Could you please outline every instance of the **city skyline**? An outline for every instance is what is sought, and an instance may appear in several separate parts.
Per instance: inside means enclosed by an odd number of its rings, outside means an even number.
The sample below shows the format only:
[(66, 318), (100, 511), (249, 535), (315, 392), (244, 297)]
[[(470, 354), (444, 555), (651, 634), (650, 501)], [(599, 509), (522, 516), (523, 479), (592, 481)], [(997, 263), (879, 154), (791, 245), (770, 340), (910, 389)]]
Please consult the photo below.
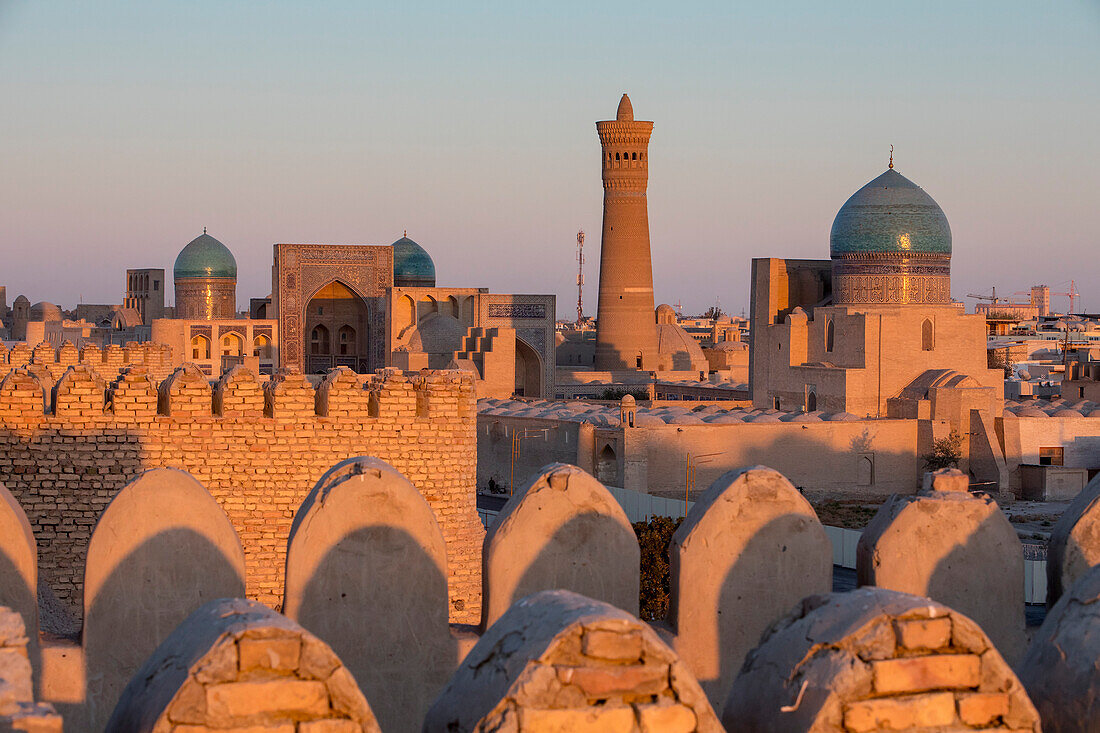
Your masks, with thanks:
[(1084, 294), (1080, 309), (1100, 309), (1091, 296), (1097, 270), (1089, 262), (1100, 220), (1094, 200), (1100, 176), (1088, 163), (1100, 150), (1092, 130), (1100, 120), (1099, 8), (1093, 3), (1069, 3), (1052, 10), (1014, 4), (962, 9), (940, 3), (918, 11), (861, 4), (838, 9), (691, 7), (682, 12), (643, 5), (549, 9), (410, 7), (375, 11), (332, 2), (307, 13), (291, 6), (147, 6), (8, 3), (0, 7), (0, 91), (19, 102), (0, 111), (7, 176), (0, 177), (8, 292), (59, 303), (120, 302), (126, 267), (170, 267), (177, 251), (206, 227), (235, 253), (240, 265), (239, 305), (270, 292), (271, 246), (278, 242), (391, 243), (405, 230), (435, 258), (441, 284), (471, 283), (497, 291), (557, 294), (560, 318), (575, 312), (575, 231), (587, 231), (586, 314), (595, 315), (601, 201), (595, 120), (608, 119), (622, 91), (629, 93), (640, 118), (654, 120), (649, 201), (656, 299), (699, 313), (719, 299), (728, 312), (747, 310), (750, 259), (761, 255), (825, 259), (832, 218), (850, 195), (885, 169), (891, 143), (898, 170), (923, 187), (945, 210), (954, 234), (953, 297), (996, 288), (1003, 296), (1043, 281), (1059, 292), (1072, 276)]

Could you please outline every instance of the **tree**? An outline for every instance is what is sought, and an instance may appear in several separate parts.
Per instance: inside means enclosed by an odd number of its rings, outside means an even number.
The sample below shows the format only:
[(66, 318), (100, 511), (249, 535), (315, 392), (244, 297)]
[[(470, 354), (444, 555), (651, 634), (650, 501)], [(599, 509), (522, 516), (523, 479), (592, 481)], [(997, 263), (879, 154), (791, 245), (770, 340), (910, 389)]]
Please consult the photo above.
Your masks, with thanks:
[(934, 471), (946, 468), (958, 468), (958, 464), (962, 457), (962, 436), (953, 429), (948, 436), (933, 441), (932, 451), (922, 457), (926, 471)]
[(632, 525), (638, 539), (640, 550), (640, 584), (639, 605), (640, 617), (648, 622), (665, 619), (669, 611), (670, 583), (669, 547), (674, 533), (683, 522), (682, 518), (673, 519), (665, 516), (654, 516), (648, 521), (636, 522)]
[(722, 314), (721, 309), (716, 305), (710, 308), (703, 314), (703, 318), (717, 320)]

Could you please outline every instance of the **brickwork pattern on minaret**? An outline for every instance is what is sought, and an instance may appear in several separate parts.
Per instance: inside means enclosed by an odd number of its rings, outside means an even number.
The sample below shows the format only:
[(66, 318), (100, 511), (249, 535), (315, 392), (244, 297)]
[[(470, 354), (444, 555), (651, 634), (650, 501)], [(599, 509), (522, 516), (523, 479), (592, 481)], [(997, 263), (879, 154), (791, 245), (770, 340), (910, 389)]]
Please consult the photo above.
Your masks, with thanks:
[(596, 122), (602, 149), (602, 174), (604, 189), (604, 206), (597, 322), (596, 370), (656, 369), (657, 345), (646, 191), (648, 182), (648, 144), (654, 123), (634, 120), (629, 98), (623, 94), (616, 120)]

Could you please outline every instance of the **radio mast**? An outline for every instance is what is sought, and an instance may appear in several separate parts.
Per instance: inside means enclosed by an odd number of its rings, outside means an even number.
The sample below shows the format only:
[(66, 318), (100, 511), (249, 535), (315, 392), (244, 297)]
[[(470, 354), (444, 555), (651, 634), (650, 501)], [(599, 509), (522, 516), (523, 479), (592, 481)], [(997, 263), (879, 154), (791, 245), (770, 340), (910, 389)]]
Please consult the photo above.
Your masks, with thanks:
[(583, 247), (585, 236), (584, 230), (579, 230), (577, 234), (577, 258), (578, 266), (577, 285), (578, 289), (577, 312), (577, 328), (581, 330), (583, 321), (583, 286), (584, 280), (583, 271), (583, 267), (585, 260), (583, 254)]

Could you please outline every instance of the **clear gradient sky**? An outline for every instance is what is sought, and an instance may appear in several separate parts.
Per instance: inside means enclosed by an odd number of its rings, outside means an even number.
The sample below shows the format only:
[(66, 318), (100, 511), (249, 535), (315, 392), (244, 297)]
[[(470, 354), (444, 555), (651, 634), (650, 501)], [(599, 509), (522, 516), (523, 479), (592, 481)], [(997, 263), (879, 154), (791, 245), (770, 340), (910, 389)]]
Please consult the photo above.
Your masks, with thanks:
[(849, 195), (884, 169), (893, 143), (897, 170), (924, 187), (944, 208), (954, 234), (953, 293), (956, 298), (997, 285), (998, 294), (1075, 279), (1088, 309), (1100, 308), (1100, 0), (948, 2), (498, 2), (303, 2), (0, 0), (0, 284), (37, 302), (120, 302), (126, 267), (171, 267), (177, 251), (206, 226), (238, 257), (238, 303), (269, 293), (273, 242), (390, 243), (405, 229), (434, 257), (440, 285), (481, 286), (499, 292), (556, 293), (560, 316), (575, 311), (575, 232), (588, 231), (586, 312), (595, 313), (602, 196), (595, 120), (612, 118), (621, 92), (629, 92), (638, 119), (654, 120), (649, 201), (656, 298), (698, 313), (719, 299), (728, 312), (747, 308), (750, 257), (827, 257), (832, 218)]

